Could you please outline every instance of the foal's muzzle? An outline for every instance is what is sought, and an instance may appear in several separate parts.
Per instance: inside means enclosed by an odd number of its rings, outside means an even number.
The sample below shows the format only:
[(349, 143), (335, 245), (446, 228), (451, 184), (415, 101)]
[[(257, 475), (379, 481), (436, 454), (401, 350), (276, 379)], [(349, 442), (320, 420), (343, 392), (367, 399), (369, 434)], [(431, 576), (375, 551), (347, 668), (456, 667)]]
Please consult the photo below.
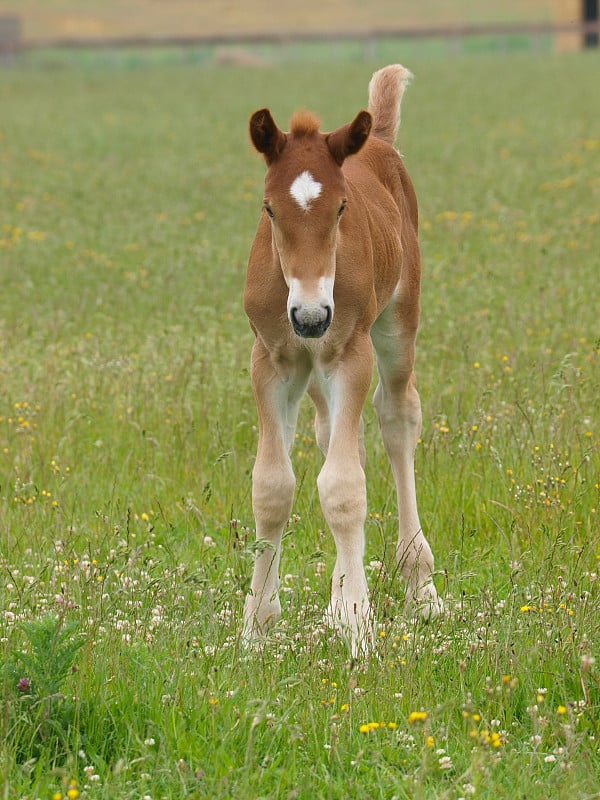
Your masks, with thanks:
[(333, 314), (332, 309), (329, 305), (301, 305), (290, 307), (289, 316), (294, 332), (299, 336), (303, 338), (319, 338), (323, 336), (331, 324)]

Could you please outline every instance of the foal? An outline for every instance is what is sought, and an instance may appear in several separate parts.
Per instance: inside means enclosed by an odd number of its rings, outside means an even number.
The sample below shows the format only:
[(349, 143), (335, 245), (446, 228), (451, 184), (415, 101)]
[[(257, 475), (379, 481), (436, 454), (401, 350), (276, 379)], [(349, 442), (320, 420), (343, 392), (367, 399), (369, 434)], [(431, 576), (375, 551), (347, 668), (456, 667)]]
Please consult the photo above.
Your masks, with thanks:
[(267, 164), (263, 210), (249, 258), (244, 303), (255, 337), (251, 360), (251, 376), (258, 412), (259, 440), (253, 475), (252, 499), (259, 547), (244, 613), (244, 639), (262, 634), (281, 614), (278, 573), (282, 532), (291, 512), (295, 483), (290, 457), (301, 397), (307, 389), (316, 407), (316, 439), (326, 459), (317, 480), (321, 506), (336, 543), (337, 557), (332, 577), (328, 619), (348, 636), (353, 654), (369, 649), (373, 641), (372, 618), (364, 569), (364, 525), (367, 511), (362, 411), (372, 379), (374, 346), (379, 376), (374, 402), (397, 488), (399, 525), (396, 559), (407, 586), (407, 600), (417, 602), (426, 617), (437, 615), (442, 607), (432, 579), (433, 556), (419, 523), (414, 482), (414, 452), (421, 428), (421, 410), (413, 369), (419, 313), (420, 269), (417, 202), (411, 181), (394, 145), (399, 123), (400, 102), (410, 73), (398, 64), (376, 71), (369, 86), (369, 111), (360, 111), (353, 121), (327, 134), (319, 133), (319, 121), (307, 111), (294, 114), (289, 133), (281, 132), (267, 108), (255, 112), (250, 119), (250, 137)]

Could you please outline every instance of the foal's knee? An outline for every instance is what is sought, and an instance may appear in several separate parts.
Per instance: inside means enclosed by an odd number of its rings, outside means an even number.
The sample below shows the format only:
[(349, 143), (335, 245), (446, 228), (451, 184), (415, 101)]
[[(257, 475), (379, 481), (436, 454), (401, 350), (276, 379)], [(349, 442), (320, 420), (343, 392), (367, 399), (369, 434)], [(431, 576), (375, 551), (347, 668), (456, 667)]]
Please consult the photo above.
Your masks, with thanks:
[(420, 399), (415, 387), (409, 383), (403, 387), (403, 391), (395, 394), (383, 390), (379, 384), (374, 396), (374, 402), (381, 430), (385, 441), (392, 444), (396, 436), (400, 433), (404, 435), (408, 434), (416, 442), (421, 433), (422, 425), (422, 416)]
[(337, 530), (351, 530), (364, 522), (367, 509), (365, 475), (359, 462), (355, 465), (345, 464), (328, 465), (327, 461), (317, 479), (320, 500), (324, 515), (335, 535)]
[(253, 473), (252, 500), (255, 516), (262, 526), (271, 528), (282, 528), (290, 517), (295, 487), (295, 478), (291, 468), (270, 469), (264, 469), (256, 465)]

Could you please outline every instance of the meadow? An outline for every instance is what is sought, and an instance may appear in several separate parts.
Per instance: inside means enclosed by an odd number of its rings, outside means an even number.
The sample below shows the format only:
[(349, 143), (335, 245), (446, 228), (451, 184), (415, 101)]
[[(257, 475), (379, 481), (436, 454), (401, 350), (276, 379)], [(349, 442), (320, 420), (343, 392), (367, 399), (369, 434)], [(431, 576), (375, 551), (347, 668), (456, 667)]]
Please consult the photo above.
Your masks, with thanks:
[(211, 798), (580, 798), (600, 798), (600, 411), (598, 254), (600, 250), (600, 102), (597, 53), (560, 57), (540, 54), (413, 59), (406, 64), (417, 75), (405, 98), (399, 144), (420, 197), (423, 293), (417, 369), (425, 423), (416, 461), (421, 520), (434, 550), (446, 615), (426, 625), (406, 614), (393, 562), (396, 509), (391, 477), (371, 404), (365, 410), (369, 507), (366, 562), (377, 619), (376, 655), (353, 663), (343, 642), (321, 626), (335, 552), (320, 511), (315, 482), (322, 459), (314, 442), (310, 404), (303, 406), (293, 458), (299, 485), (282, 561), (283, 618), (263, 648), (250, 654), (240, 644), (241, 615), (255, 550), (249, 484), (256, 443), (256, 418), (247, 367), (252, 338), (241, 304), (246, 259), (261, 206), (263, 165), (247, 143), (247, 116), (267, 104), (283, 127), (296, 106), (310, 107), (331, 130), (365, 105), (368, 79), (379, 63), (292, 64), (277, 68), (149, 66), (142, 70), (16, 69), (2, 73), (0, 87), (0, 665), (1, 670), (0, 771), (4, 800)]

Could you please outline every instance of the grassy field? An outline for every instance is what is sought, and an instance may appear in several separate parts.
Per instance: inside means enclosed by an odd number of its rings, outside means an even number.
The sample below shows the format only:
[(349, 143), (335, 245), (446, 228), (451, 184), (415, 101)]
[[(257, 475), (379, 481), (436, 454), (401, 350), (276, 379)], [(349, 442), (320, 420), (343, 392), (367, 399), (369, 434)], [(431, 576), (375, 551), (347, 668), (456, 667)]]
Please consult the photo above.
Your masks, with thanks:
[(0, 545), (0, 655), (2, 690), (0, 762), (4, 799), (249, 798), (586, 798), (600, 797), (600, 525), (600, 335), (598, 277), (600, 242), (600, 103), (597, 53), (572, 57), (528, 56), (411, 60), (416, 78), (405, 100), (400, 145), (420, 197), (424, 267), (423, 310), (417, 369), (426, 423), (416, 459), (421, 518), (434, 551), (448, 614), (425, 627), (404, 614), (392, 562), (396, 515), (391, 479), (371, 406), (365, 412), (369, 505), (367, 563), (378, 623), (377, 657), (352, 665), (344, 646), (320, 626), (335, 554), (318, 505), (315, 483), (320, 464), (308, 404), (302, 411), (294, 455), (299, 488), (282, 559), (284, 618), (262, 651), (250, 654), (239, 647), (240, 619), (254, 553), (249, 484), (257, 433), (247, 365), (252, 338), (240, 304), (246, 258), (261, 204), (263, 166), (246, 141), (248, 113), (268, 104), (283, 126), (299, 104), (320, 113), (328, 130), (350, 119), (364, 103), (374, 64), (313, 66), (276, 70), (160, 68), (128, 72), (7, 71), (0, 85)]

